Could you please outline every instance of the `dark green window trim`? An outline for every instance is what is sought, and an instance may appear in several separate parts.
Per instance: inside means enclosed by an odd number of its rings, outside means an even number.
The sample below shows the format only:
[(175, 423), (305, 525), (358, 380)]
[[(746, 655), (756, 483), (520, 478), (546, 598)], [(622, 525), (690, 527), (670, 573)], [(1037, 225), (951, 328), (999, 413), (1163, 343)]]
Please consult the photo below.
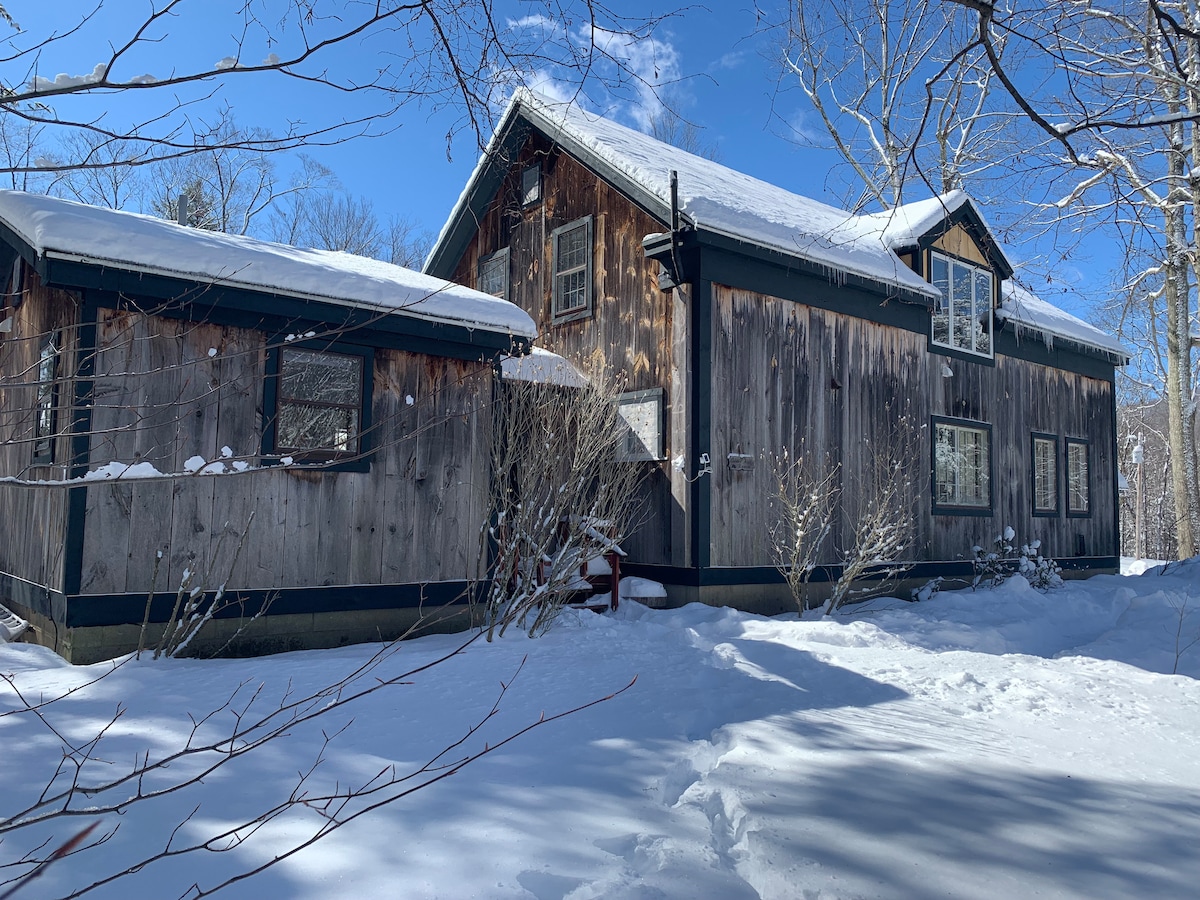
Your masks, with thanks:
[[(1031, 511), (1034, 517), (1059, 517), (1061, 509), (1061, 479), (1059, 475), (1058, 435), (1034, 432), (1031, 436), (1030, 445), (1031, 452), (1030, 467)], [(1050, 504), (1040, 502), (1046, 489), (1052, 492)], [(1041, 469), (1047, 462), (1051, 470), (1047, 473)]]
[[(993, 435), (991, 424), (976, 421), (933, 416), (931, 420), (931, 511), (935, 515), (991, 516), (994, 509)], [(974, 470), (986, 480), (986, 503), (966, 503), (950, 501), (939, 501), (939, 433), (953, 435), (951, 451), (956, 453), (961, 440), (969, 435), (985, 435), (983, 450), (985, 457), (981, 465)], [(946, 452), (946, 442), (942, 442), (942, 451)], [(943, 466), (948, 465), (948, 460), (942, 460)], [(950, 473), (942, 471), (943, 476)]]
[[(264, 385), (264, 425), (262, 441), (263, 464), (280, 464), (288, 457), (295, 463), (314, 465), (333, 471), (369, 471), (374, 442), (371, 415), (373, 396), (373, 348), (337, 342), (315, 341), (288, 341), (284, 339), (273, 343), (268, 352)], [(357, 369), (347, 365), (347, 372), (357, 375), (357, 385), (349, 385), (347, 400), (319, 401), (301, 396), (289, 397), (284, 382), (289, 364), (302, 365), (307, 361), (320, 361), (311, 355), (330, 356), (329, 362), (344, 365), (348, 359), (357, 361)], [(307, 411), (311, 414), (325, 408), (335, 417), (344, 412), (357, 427), (347, 438), (345, 450), (334, 447), (292, 447), (280, 435), (280, 423), (289, 417), (289, 406), (296, 412)], [(358, 402), (348, 402), (356, 392)]]
[(58, 374), (60, 351), (57, 345), (58, 336), (54, 335), (43, 346), (39, 354), (33, 428), (33, 452), (32, 463), (40, 465), (54, 463), (54, 447), (57, 422)]
[(1090, 518), (1092, 514), (1090, 499), (1090, 440), (1067, 437), (1064, 442), (1064, 466), (1066, 490), (1066, 513), (1068, 518)]

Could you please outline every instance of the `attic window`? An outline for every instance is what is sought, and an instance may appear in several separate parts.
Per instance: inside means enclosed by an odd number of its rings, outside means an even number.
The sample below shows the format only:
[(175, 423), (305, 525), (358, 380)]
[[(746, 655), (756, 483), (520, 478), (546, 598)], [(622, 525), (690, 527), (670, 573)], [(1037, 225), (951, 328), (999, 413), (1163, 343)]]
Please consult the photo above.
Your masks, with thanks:
[(932, 319), (932, 344), (966, 353), (992, 357), (992, 337), (993, 277), (989, 270), (933, 252), (931, 256), (931, 282), (939, 289), (941, 296), (935, 301)]
[(540, 165), (535, 164), (525, 168), (522, 172), (521, 179), (521, 201), (522, 207), (528, 207), (540, 202), (542, 198), (541, 169)]
[(589, 216), (556, 229), (552, 234), (553, 264), (554, 275), (552, 309), (552, 319), (557, 322), (583, 318), (591, 314), (592, 302), (592, 218)]

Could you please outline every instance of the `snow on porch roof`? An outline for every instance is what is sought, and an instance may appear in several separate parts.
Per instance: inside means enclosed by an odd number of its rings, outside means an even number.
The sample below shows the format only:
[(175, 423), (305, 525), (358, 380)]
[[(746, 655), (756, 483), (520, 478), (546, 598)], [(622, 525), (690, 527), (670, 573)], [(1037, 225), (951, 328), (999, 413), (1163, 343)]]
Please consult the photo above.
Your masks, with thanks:
[(421, 320), (530, 338), (536, 335), (536, 326), (527, 314), (510, 302), (405, 268), (346, 253), (307, 249), (181, 226), (172, 221), (18, 191), (0, 190), (0, 219), (42, 258), (69, 260), (104, 267), (356, 307), (367, 307)]
[(678, 171), (680, 207), (685, 219), (698, 228), (796, 256), (835, 273), (852, 274), (932, 298), (937, 290), (907, 267), (881, 240), (878, 223), (792, 192), (675, 147), (610, 120), (580, 109), (578, 104), (558, 102), (524, 88), (516, 92), (496, 132), (441, 233), (435, 248), (449, 238), (458, 219), (467, 213), (473, 190), (498, 152), (516, 116), (520, 114), (578, 158), (620, 179), (665, 222), (670, 218), (670, 171)]

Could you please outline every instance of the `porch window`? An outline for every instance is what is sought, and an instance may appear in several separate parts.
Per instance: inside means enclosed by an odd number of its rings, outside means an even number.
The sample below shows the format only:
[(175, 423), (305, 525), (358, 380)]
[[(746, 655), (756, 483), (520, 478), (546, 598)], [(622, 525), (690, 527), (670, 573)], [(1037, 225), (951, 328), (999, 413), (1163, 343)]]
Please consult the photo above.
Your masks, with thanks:
[(934, 345), (968, 353), (991, 357), (992, 353), (992, 310), (993, 284), (991, 271), (933, 252), (931, 256), (931, 281), (938, 289), (941, 295), (935, 302), (932, 318), (932, 341)]
[(493, 295), (502, 299), (507, 299), (508, 291), (509, 251), (507, 247), (480, 260), (478, 273), (477, 288), (481, 292)]
[(279, 369), (274, 452), (307, 461), (321, 461), (358, 456), (362, 449), (364, 394), (364, 357), (360, 355), (287, 347), (279, 350)]
[(591, 313), (592, 301), (592, 218), (588, 216), (557, 229), (552, 233), (554, 279), (552, 317), (556, 321), (565, 321), (585, 317)]
[(39, 355), (34, 428), (34, 442), (33, 463), (48, 464), (53, 462), (53, 443), (55, 427), (56, 386), (59, 351), (53, 338), (44, 345)]
[(1032, 480), (1033, 512), (1034, 516), (1050, 516), (1058, 514), (1059, 495), (1057, 469), (1058, 449), (1058, 441), (1056, 437), (1047, 435), (1033, 435), (1032, 440)]
[(935, 512), (976, 514), (990, 510), (992, 504), (991, 495), (990, 426), (985, 424), (934, 421), (933, 461), (934, 487), (933, 506)]
[(1088, 442), (1081, 440), (1068, 439), (1066, 441), (1067, 514), (1075, 516), (1085, 516), (1090, 514), (1089, 449)]

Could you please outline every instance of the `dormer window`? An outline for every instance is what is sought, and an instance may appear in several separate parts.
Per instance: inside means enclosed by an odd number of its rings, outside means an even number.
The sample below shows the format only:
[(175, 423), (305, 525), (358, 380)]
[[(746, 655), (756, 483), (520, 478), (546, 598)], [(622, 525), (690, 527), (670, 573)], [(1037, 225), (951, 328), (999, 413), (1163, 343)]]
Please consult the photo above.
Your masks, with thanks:
[(932, 344), (967, 353), (992, 357), (992, 327), (993, 279), (991, 271), (932, 251), (931, 256), (931, 282), (939, 289), (941, 296), (935, 303), (932, 318)]

